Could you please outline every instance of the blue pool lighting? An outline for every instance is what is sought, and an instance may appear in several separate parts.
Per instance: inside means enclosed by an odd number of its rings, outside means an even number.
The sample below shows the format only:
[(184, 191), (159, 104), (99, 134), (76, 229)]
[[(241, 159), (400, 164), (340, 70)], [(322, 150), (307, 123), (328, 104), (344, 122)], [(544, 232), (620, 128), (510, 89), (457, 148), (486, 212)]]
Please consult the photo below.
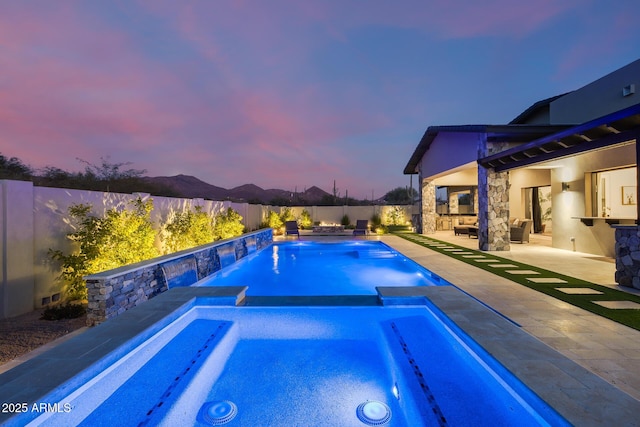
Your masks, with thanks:
[(357, 407), (357, 416), (359, 420), (368, 425), (373, 426), (381, 426), (387, 424), (391, 418), (391, 411), (387, 405), (382, 402), (376, 401), (365, 401)]
[(433, 279), (430, 272), (380, 241), (327, 243), (304, 241), (274, 242), (272, 246), (248, 256), (197, 284), (199, 286), (248, 286), (247, 296), (311, 296), (344, 295), (376, 295), (376, 286), (439, 286), (445, 284)]
[[(82, 335), (41, 357), (52, 366), (66, 353), (75, 354), (81, 368), (65, 365), (70, 375), (51, 384), (39, 400), (71, 409), (63, 412), (28, 412), (9, 417), (3, 427), (41, 426), (174, 425), (199, 427), (268, 426), (412, 427), (418, 425), (491, 427), (502, 425), (563, 427), (580, 418), (565, 410), (561, 415), (551, 404), (560, 392), (579, 399), (608, 386), (558, 355), (480, 302), (382, 242), (368, 241), (329, 243), (300, 241), (273, 243), (192, 286), (174, 288)], [(557, 382), (552, 369), (529, 373), (530, 365), (569, 367), (580, 383), (573, 381), (567, 386)], [(236, 292), (231, 305), (226, 292)], [(623, 400), (622, 410), (634, 406)], [(599, 386), (590, 394), (591, 382)], [(24, 369), (24, 377), (33, 373)]]
[(225, 401), (218, 401), (208, 402), (203, 405), (198, 415), (197, 421), (210, 425), (216, 426), (225, 424), (231, 421), (238, 414), (237, 406), (232, 402), (224, 400)]

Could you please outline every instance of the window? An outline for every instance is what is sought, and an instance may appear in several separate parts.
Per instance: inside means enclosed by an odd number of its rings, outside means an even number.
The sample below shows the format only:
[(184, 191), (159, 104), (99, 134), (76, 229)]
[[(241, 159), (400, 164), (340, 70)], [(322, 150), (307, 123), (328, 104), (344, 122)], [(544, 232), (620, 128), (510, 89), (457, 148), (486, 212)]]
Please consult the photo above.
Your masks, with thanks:
[(637, 188), (636, 167), (617, 169), (590, 173), (591, 185), (591, 216), (598, 217), (627, 218), (636, 218), (637, 212)]

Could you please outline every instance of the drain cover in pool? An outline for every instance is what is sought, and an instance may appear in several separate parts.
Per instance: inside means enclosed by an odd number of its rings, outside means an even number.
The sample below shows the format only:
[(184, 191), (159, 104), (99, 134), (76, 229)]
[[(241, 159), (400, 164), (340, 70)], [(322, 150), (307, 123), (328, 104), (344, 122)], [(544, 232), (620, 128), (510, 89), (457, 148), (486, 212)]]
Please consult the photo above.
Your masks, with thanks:
[(218, 401), (206, 402), (201, 408), (198, 415), (198, 421), (211, 425), (221, 425), (229, 422), (237, 415), (237, 406), (232, 402), (224, 400), (225, 401)]
[(367, 401), (360, 404), (357, 408), (357, 415), (359, 420), (367, 425), (378, 426), (386, 424), (391, 419), (391, 409), (385, 404), (378, 401)]

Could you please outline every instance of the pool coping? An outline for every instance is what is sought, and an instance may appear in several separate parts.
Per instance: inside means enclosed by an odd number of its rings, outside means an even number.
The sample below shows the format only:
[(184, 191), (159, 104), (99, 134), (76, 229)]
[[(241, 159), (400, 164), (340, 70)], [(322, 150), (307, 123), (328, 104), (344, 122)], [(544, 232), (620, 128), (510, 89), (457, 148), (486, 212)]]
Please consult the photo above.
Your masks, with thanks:
[[(436, 286), (432, 287), (378, 287), (377, 305), (424, 305), (425, 298), (504, 366), (571, 423), (580, 426), (621, 425), (638, 425), (637, 415), (640, 411), (640, 402), (561, 354), (454, 286)], [(57, 403), (42, 399), (56, 399), (49, 393), (73, 378), (72, 388), (87, 380), (86, 371), (94, 362), (107, 366), (131, 348), (129, 344), (124, 350), (122, 345), (132, 339), (137, 343), (143, 341), (190, 308), (199, 303), (227, 306), (240, 306), (244, 304), (246, 287), (191, 287), (172, 289), (121, 315), (72, 338), (0, 375), (0, 402), (28, 403), (29, 407), (34, 403)], [(7, 422), (12, 414), (0, 413), (0, 423)], [(61, 396), (71, 390), (58, 390)], [(309, 301), (300, 300), (300, 304), (307, 306)]]

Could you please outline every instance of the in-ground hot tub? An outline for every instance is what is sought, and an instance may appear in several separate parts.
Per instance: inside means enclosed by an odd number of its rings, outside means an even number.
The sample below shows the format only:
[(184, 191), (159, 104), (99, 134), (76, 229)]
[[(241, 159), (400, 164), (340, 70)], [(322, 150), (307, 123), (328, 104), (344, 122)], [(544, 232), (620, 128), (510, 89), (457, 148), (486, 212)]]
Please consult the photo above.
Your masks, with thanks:
[[(57, 402), (68, 411), (46, 413), (32, 420), (32, 425), (84, 425), (88, 426), (113, 425), (345, 426), (383, 425), (396, 426), (437, 425), (441, 426), (564, 425), (566, 421), (459, 330), (435, 307), (422, 298), (419, 305), (347, 307), (215, 307), (199, 302), (183, 309), (184, 313), (163, 325), (157, 333), (140, 343), (133, 339), (118, 350), (120, 357), (109, 363), (98, 363), (52, 393), (46, 400)], [(15, 419), (9, 425), (25, 425), (29, 415)]]

